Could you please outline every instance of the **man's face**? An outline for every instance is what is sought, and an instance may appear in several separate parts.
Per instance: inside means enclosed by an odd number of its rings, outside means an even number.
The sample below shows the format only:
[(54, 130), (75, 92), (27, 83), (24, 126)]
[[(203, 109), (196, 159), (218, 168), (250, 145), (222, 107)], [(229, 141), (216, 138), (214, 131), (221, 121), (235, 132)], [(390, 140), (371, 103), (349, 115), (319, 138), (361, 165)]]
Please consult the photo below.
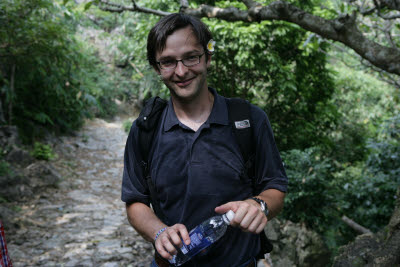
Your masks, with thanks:
[[(207, 68), (210, 64), (211, 58), (206, 52), (200, 59), (200, 63), (194, 66), (187, 67), (181, 62), (178, 63), (175, 69), (156, 69), (165, 84), (170, 90), (172, 97), (179, 101), (188, 102), (192, 101), (203, 92), (208, 90), (207, 87)], [(178, 60), (185, 59), (192, 56), (197, 56), (201, 55), (205, 52), (203, 48), (192, 31), (192, 28), (189, 26), (184, 28), (177, 30), (167, 37), (165, 49), (156, 53), (156, 59), (159, 63), (161, 61)], [(206, 57), (209, 57), (207, 61), (206, 63)]]

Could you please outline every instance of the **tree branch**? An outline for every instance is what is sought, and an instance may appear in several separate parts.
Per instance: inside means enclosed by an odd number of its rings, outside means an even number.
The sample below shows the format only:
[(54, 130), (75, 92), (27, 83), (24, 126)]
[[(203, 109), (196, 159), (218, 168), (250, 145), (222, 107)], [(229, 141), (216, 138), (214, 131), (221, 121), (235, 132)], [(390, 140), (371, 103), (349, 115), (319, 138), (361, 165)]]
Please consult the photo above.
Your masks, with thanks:
[(378, 15), (382, 18), (386, 20), (392, 20), (400, 18), (400, 14), (382, 15), (384, 14), (379, 13)]
[[(327, 39), (340, 42), (352, 49), (363, 58), (367, 60), (373, 65), (387, 72), (400, 75), (400, 49), (396, 47), (387, 47), (382, 45), (367, 38), (358, 28), (356, 24), (356, 14), (341, 16), (335, 19), (329, 20), (310, 14), (291, 4), (282, 0), (273, 2), (268, 5), (263, 6), (252, 0), (242, 0), (249, 10), (241, 10), (235, 7), (221, 8), (202, 4), (197, 8), (182, 8), (181, 12), (201, 18), (203, 17), (220, 19), (228, 21), (258, 22), (264, 20), (281, 20), (293, 23), (298, 25), (304, 29), (315, 33)], [(170, 13), (149, 9), (137, 6), (127, 7), (117, 4), (112, 4), (106, 0), (101, 0), (101, 3), (110, 5), (110, 7), (118, 10), (113, 12), (133, 11), (154, 14), (163, 16)], [(390, 2), (394, 8), (399, 0), (379, 0), (382, 2)]]
[(371, 8), (366, 10), (362, 9), (359, 9), (360, 14), (365, 15), (363, 16), (368, 15), (369, 15), (373, 13), (375, 13), (373, 12), (377, 9), (374, 7)]
[(372, 233), (370, 230), (358, 224), (346, 216), (342, 216), (342, 221), (346, 223), (349, 226), (355, 230), (359, 233), (361, 234)]
[(386, 15), (381, 13), (381, 9), (383, 8), (387, 8), (391, 10), (395, 10), (400, 11), (400, 0), (374, 0), (374, 2), (377, 12), (378, 16), (386, 20), (391, 20), (395, 19), (400, 18), (400, 14), (392, 14)]
[(170, 14), (169, 12), (159, 11), (161, 10), (156, 10), (139, 6), (133, 1), (133, 6), (127, 6), (120, 4), (113, 3), (106, 0), (100, 0), (100, 4), (99, 7), (100, 9), (105, 11), (121, 13), (125, 11), (137, 12), (144, 13), (153, 14), (159, 16), (165, 16)]
[(304, 11), (284, 1), (276, 1), (266, 6), (257, 6), (253, 7), (247, 11), (243, 11), (232, 7), (224, 9), (203, 5), (196, 9), (186, 9), (185, 13), (200, 17), (216, 18), (231, 21), (243, 21), (248, 22), (266, 20), (282, 20), (294, 23), (309, 31), (316, 33), (325, 38), (340, 42), (351, 48), (362, 57), (366, 59), (374, 65), (388, 72), (400, 75), (400, 49), (396, 48), (383, 46), (365, 37), (361, 31), (357, 27), (355, 22), (356, 18), (355, 14), (343, 16), (332, 20), (327, 20)]

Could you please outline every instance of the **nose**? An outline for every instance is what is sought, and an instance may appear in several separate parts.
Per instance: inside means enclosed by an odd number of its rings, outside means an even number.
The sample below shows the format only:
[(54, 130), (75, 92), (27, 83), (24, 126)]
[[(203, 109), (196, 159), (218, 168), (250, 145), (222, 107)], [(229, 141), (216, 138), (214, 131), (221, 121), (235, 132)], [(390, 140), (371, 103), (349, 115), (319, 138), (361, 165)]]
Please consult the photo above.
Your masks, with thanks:
[(188, 69), (189, 68), (185, 66), (182, 62), (183, 61), (179, 61), (178, 60), (177, 65), (175, 69), (175, 74), (178, 76), (183, 76), (187, 73)]

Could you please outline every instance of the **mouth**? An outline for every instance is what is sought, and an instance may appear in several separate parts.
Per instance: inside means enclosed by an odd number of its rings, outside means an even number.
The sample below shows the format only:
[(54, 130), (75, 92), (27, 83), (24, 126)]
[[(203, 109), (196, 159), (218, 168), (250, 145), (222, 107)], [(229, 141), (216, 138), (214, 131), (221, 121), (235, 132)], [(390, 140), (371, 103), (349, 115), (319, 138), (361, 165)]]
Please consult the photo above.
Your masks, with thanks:
[(187, 80), (181, 81), (177, 81), (175, 82), (177, 86), (181, 87), (185, 87), (189, 85), (194, 79), (195, 78), (192, 78)]

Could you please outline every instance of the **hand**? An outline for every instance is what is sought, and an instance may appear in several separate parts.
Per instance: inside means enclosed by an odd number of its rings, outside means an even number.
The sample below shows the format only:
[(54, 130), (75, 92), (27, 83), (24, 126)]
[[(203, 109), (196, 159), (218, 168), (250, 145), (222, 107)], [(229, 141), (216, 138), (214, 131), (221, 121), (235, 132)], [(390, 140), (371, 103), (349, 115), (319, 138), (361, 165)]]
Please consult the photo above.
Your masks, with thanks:
[(253, 200), (249, 199), (248, 200), (242, 201), (229, 202), (223, 205), (219, 206), (215, 208), (215, 212), (222, 214), (227, 212), (231, 210), (235, 212), (235, 216), (230, 224), (236, 227), (240, 227), (243, 231), (258, 234), (263, 231), (263, 230), (266, 225), (268, 220), (264, 213), (261, 210), (260, 204)]
[(155, 242), (155, 246), (158, 252), (163, 258), (168, 259), (172, 259), (172, 255), (177, 254), (177, 248), (180, 248), (182, 245), (182, 239), (186, 245), (190, 245), (190, 238), (188, 232), (186, 228), (183, 224), (176, 224), (168, 228), (163, 232), (159, 235)]

